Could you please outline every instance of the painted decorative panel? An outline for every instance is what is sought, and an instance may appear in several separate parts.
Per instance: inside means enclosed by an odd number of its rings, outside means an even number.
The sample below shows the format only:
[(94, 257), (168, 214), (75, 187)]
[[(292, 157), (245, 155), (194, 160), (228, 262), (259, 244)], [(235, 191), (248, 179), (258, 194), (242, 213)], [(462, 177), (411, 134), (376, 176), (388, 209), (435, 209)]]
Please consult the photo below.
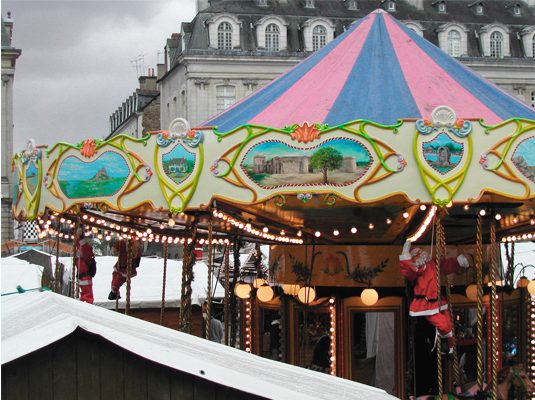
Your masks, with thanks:
[(527, 138), (520, 142), (513, 153), (512, 160), (513, 163), (520, 172), (528, 179), (533, 182), (535, 182), (535, 137), (533, 136), (528, 138)]
[(422, 148), (425, 160), (429, 166), (438, 172), (443, 175), (449, 172), (459, 165), (464, 152), (464, 145), (454, 140), (445, 133), (441, 133), (432, 140), (422, 142)]
[(186, 180), (193, 172), (195, 165), (195, 154), (189, 151), (182, 145), (179, 143), (168, 152), (162, 154), (162, 164), (165, 175), (177, 184), (180, 184)]
[(92, 161), (85, 161), (75, 156), (69, 156), (62, 161), (59, 167), (58, 178), (58, 182), (61, 189), (67, 198), (106, 197), (113, 196), (119, 192), (125, 183), (130, 174), (130, 170), (125, 159), (116, 152), (108, 151)]
[(365, 174), (372, 162), (372, 158), (367, 149), (359, 141), (347, 139), (330, 139), (312, 148), (302, 148), (274, 140), (265, 141), (255, 145), (248, 151), (241, 164), (242, 169), (249, 178), (263, 188), (270, 189), (281, 187), (321, 185), (330, 186), (346, 186), (354, 183)]

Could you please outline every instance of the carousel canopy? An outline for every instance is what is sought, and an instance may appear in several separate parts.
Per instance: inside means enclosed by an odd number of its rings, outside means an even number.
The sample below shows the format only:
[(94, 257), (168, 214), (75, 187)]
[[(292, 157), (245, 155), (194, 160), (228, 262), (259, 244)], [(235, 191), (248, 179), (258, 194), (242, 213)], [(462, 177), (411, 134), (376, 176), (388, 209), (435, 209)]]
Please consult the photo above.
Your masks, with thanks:
[(203, 125), (216, 127), (220, 131), (228, 131), (244, 124), (263, 125), (280, 128), (307, 121), (335, 126), (356, 119), (365, 119), (384, 124), (394, 124), (399, 118), (410, 119), (428, 118), (433, 108), (445, 104), (458, 111), (458, 116), (467, 119), (484, 119), (486, 123), (494, 124), (513, 117), (535, 119), (535, 111), (469, 69), (417, 34), (383, 10), (377, 10), (352, 24), (346, 32), (288, 72), (223, 113), (208, 121)]
[[(484, 208), (488, 219), (496, 214), (498, 240), (517, 234), (528, 238), (535, 226), (535, 112), (453, 59), (382, 11), (376, 11), (353, 24), (345, 33), (284, 75), (200, 127), (192, 128), (181, 117), (171, 122), (168, 130), (148, 133), (139, 139), (120, 135), (105, 141), (90, 139), (74, 145), (62, 142), (46, 148), (32, 145), (14, 157), (14, 212), (18, 218), (42, 216), (48, 210), (64, 214), (72, 225), (80, 212), (83, 224), (93, 225), (102, 237), (136, 236), (142, 240), (184, 242), (190, 238), (193, 224), (200, 228), (198, 240), (207, 240), (210, 222), (219, 245), (238, 235), (273, 244), (401, 244), (408, 238), (432, 241), (431, 229), (427, 229), (436, 207), (452, 206), (443, 220), (449, 243), (473, 243), (477, 214)], [(45, 234), (52, 226), (44, 220), (40, 224)]]

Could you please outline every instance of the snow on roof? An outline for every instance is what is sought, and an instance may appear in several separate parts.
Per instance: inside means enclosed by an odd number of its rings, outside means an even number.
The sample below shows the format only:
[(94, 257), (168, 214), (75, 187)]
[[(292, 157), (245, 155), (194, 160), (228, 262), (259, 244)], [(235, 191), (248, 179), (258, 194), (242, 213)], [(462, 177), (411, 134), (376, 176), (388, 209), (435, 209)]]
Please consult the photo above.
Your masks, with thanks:
[(1, 357), (4, 364), (44, 347), (70, 334), (78, 327), (104, 338), (123, 348), (144, 358), (169, 367), (228, 387), (277, 400), (335, 399), (339, 400), (360, 399), (374, 400), (395, 398), (382, 390), (347, 380), (263, 358), (226, 346), (97, 307), (49, 292), (33, 292), (3, 297), (2, 302), (2, 338)]
[(1, 263), (1, 293), (4, 294), (15, 292), (17, 292), (17, 286), (20, 286), (25, 289), (32, 289), (41, 288), (41, 279), (43, 270), (42, 266), (31, 264), (29, 262), (13, 257), (2, 258)]

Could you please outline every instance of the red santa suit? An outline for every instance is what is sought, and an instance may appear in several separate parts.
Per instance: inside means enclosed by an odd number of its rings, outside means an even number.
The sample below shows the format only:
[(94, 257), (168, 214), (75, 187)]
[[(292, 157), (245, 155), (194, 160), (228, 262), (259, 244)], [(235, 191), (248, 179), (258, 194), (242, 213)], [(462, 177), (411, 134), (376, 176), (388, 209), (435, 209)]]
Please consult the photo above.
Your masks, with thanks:
[(78, 282), (80, 290), (80, 297), (81, 301), (87, 302), (92, 304), (94, 301), (92, 285), (92, 277), (90, 269), (90, 264), (95, 262), (93, 249), (85, 238), (81, 238), (79, 241), (78, 250), (78, 255), (76, 260), (76, 264), (78, 273)]
[[(436, 264), (434, 260), (430, 259), (429, 255), (418, 248), (413, 249), (409, 254), (408, 249), (404, 247), (404, 251), (400, 256), (400, 270), (403, 275), (414, 284), (414, 297), (410, 305), (409, 314), (414, 317), (423, 316), (435, 327), (439, 335), (446, 339), (449, 348), (452, 349), (455, 344), (453, 336), (453, 329), (447, 300), (439, 294), (437, 285)], [(441, 274), (445, 275), (456, 272), (462, 267), (468, 267), (468, 262), (465, 256), (461, 255), (456, 258), (452, 258), (444, 259), (440, 264), (440, 270)]]
[[(118, 252), (118, 260), (116, 263), (112, 274), (111, 291), (109, 298), (114, 299), (118, 295), (120, 287), (127, 281), (127, 270), (128, 266), (127, 263), (128, 259), (127, 250), (127, 242), (124, 240), (119, 241), (116, 249)], [(141, 257), (141, 249), (136, 241), (131, 241), (132, 251), (132, 262), (131, 277), (135, 277), (137, 274), (137, 267), (139, 266)]]

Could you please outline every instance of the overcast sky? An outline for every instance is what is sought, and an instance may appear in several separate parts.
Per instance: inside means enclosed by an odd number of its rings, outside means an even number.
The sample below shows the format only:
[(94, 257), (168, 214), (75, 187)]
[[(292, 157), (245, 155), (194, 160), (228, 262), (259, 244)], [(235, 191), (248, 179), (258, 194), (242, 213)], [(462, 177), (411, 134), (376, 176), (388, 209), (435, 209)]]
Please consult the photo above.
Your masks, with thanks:
[[(14, 88), (14, 152), (24, 149), (28, 138), (34, 138), (37, 144), (53, 144), (59, 141), (78, 142), (86, 137), (102, 138), (109, 133), (109, 117), (138, 86), (136, 68), (132, 61), (143, 55), (145, 70), (151, 67), (156, 70), (158, 52), (163, 52), (166, 40), (174, 32), (180, 32), (180, 23), (194, 18), (195, 0), (104, 0), (98, 1), (64, 0), (60, 1), (40, 0), (36, 1), (14, 0), (1, 2), (3, 16), (10, 10), (14, 21), (12, 45), (23, 51), (16, 64)], [(163, 54), (159, 54), (159, 61), (163, 62)]]

